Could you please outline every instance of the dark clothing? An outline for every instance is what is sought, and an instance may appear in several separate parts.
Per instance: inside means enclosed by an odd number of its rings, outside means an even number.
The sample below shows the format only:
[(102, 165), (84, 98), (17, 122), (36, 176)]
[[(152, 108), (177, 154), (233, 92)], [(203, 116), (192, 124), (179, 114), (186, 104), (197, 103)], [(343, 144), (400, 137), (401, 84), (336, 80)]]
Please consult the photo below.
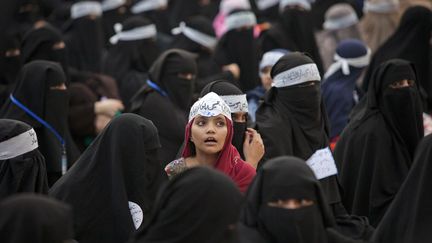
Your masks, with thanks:
[[(157, 151), (160, 147), (156, 127), (148, 120), (133, 114), (123, 114), (113, 119), (86, 151), (82, 155), (71, 169), (50, 189), (49, 194), (54, 197), (71, 205), (74, 212), (74, 220), (77, 239), (80, 243), (119, 243), (126, 242), (133, 232), (148, 221), (149, 212), (153, 206), (157, 191), (166, 178), (157, 155)], [(131, 216), (131, 203), (142, 217), (138, 218)], [(90, 196), (86, 200), (82, 200), (84, 195)]]

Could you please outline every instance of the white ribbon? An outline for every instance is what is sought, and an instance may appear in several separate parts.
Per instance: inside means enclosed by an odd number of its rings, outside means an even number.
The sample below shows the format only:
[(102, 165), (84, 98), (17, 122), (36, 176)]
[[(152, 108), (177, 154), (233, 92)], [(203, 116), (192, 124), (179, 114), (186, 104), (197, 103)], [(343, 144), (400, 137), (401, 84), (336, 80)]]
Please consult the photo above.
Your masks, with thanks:
[(194, 119), (197, 115), (200, 115), (206, 117), (211, 117), (216, 116), (220, 114), (222, 114), (229, 119), (232, 120), (230, 107), (226, 104), (224, 100), (215, 93), (214, 92), (210, 92), (194, 103), (190, 110), (189, 117), (189, 122)]
[(305, 10), (311, 10), (311, 3), (315, 2), (313, 1), (315, 0), (280, 0), (279, 9), (281, 13), (285, 8), (286, 6), (293, 5), (298, 5), (302, 6)]
[(226, 31), (228, 31), (239, 28), (244, 27), (252, 27), (257, 23), (256, 20), (256, 16), (252, 13), (254, 12), (246, 11), (243, 11), (231, 14), (225, 19)]
[(29, 152), (34, 150), (34, 149), (38, 148), (38, 144), (36, 132), (32, 129), (27, 131), (9, 139), (0, 143), (0, 160), (5, 160), (10, 159)]
[(148, 25), (131, 29), (130, 30), (122, 31), (122, 25), (118, 23), (114, 25), (114, 28), (116, 32), (116, 34), (110, 38), (110, 43), (114, 45), (115, 43), (116, 45), (118, 41), (131, 41), (135, 40), (148, 39), (156, 36), (157, 34), (156, 26), (153, 24)]
[(273, 80), (272, 86), (279, 88), (298, 84), (310, 81), (320, 81), (321, 79), (317, 66), (313, 63), (309, 63), (311, 64), (305, 64), (285, 71), (276, 75)]
[(324, 76), (324, 79), (326, 79), (340, 69), (342, 69), (342, 73), (345, 75), (349, 75), (350, 74), (350, 70), (349, 66), (357, 67), (358, 68), (365, 67), (370, 64), (369, 63), (371, 58), (371, 51), (368, 47), (367, 52), (364, 56), (363, 56), (355, 58), (345, 58), (341, 57), (337, 54), (334, 55), (334, 59), (335, 61), (328, 69)]
[(212, 49), (216, 46), (217, 42), (216, 38), (191, 28), (187, 26), (185, 22), (181, 22), (177, 28), (172, 29), (172, 34), (177, 35), (182, 33), (183, 34), (191, 40), (197, 43), (210, 49)]
[(258, 9), (261, 10), (265, 10), (278, 4), (280, 0), (256, 0), (256, 4)]
[(365, 1), (364, 3), (363, 12), (365, 13), (369, 12), (380, 13), (388, 13), (397, 11), (399, 7), (399, 0), (394, 0), (390, 1), (373, 3), (369, 1)]
[(259, 72), (261, 77), (264, 74), (260, 71), (264, 68), (268, 66), (272, 67), (281, 57), (285, 55), (284, 53), (276, 51), (269, 51), (264, 54), (261, 61), (260, 60), (259, 68), (260, 72)]
[(142, 0), (132, 6), (131, 11), (133, 14), (137, 14), (140, 13), (157, 9), (164, 7), (166, 7), (168, 4), (168, 0)]
[(85, 16), (92, 15), (101, 16), (102, 14), (102, 8), (101, 3), (94, 1), (81, 1), (83, 2), (78, 2), (72, 5), (71, 10), (71, 18), (74, 19), (80, 18)]
[(231, 113), (242, 112), (248, 112), (248, 105), (247, 101), (246, 94), (243, 94), (239, 95), (222, 95), (220, 96), (225, 102), (229, 107), (231, 111)]
[(107, 11), (115, 9), (125, 4), (126, 2), (126, 0), (104, 0), (102, 3), (102, 11)]
[(353, 12), (348, 15), (339, 17), (340, 18), (329, 19), (325, 21), (323, 25), (324, 29), (329, 30), (335, 30), (345, 28), (353, 25), (359, 22), (359, 20), (356, 14), (356, 13)]

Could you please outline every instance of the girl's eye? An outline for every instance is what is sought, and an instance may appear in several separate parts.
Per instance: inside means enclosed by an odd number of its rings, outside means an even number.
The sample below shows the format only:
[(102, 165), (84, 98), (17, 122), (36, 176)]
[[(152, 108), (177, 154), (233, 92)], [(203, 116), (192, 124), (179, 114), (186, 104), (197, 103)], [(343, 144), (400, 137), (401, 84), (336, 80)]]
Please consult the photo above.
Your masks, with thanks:
[(220, 121), (216, 123), (217, 125), (217, 126), (221, 127), (225, 126), (225, 122)]
[(205, 125), (205, 122), (203, 121), (199, 121), (196, 123), (198, 126), (202, 126)]

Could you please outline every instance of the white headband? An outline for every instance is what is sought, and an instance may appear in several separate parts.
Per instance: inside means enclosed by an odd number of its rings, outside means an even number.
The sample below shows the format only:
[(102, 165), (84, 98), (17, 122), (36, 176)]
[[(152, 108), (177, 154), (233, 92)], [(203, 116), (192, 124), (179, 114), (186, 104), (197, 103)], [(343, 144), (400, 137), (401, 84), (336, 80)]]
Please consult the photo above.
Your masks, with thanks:
[(279, 2), (279, 0), (256, 0), (256, 4), (258, 9), (261, 10), (265, 10), (269, 8), (278, 4)]
[(225, 20), (226, 30), (228, 31), (239, 28), (243, 27), (254, 26), (256, 23), (256, 17), (252, 12), (248, 11), (241, 11), (243, 12), (234, 13), (229, 15)]
[(153, 24), (148, 25), (139, 27), (124, 31), (122, 31), (122, 25), (118, 23), (114, 25), (114, 28), (116, 32), (116, 34), (110, 38), (110, 43), (114, 45), (115, 43), (116, 45), (118, 41), (131, 41), (144, 39), (148, 39), (156, 36), (157, 34), (156, 26)]
[(349, 66), (357, 67), (358, 68), (365, 67), (370, 64), (369, 63), (371, 58), (371, 51), (368, 47), (367, 52), (364, 56), (362, 56), (355, 58), (345, 58), (341, 57), (337, 54), (334, 55), (334, 60), (337, 61), (333, 63), (328, 69), (324, 76), (324, 79), (326, 79), (340, 69), (342, 69), (343, 74), (345, 75), (349, 75), (350, 71)]
[(272, 86), (279, 88), (298, 84), (310, 81), (320, 81), (321, 78), (317, 67), (315, 63), (308, 63), (310, 64), (306, 64), (292, 68), (276, 75), (273, 80)]
[(107, 11), (115, 9), (125, 4), (126, 2), (126, 0), (104, 0), (102, 3), (102, 11)]
[(399, 7), (399, 1), (395, 0), (397, 1), (385, 2), (372, 3), (368, 1), (365, 1), (364, 3), (363, 12), (365, 13), (369, 12), (380, 13), (388, 13), (397, 11)]
[(268, 66), (270, 66), (272, 67), (281, 57), (285, 55), (284, 53), (275, 51), (271, 51), (267, 52), (263, 55), (262, 60), (261, 60), (259, 65), (260, 75), (262, 75), (264, 74), (260, 71), (264, 68)]
[(216, 46), (217, 40), (216, 38), (186, 26), (185, 22), (181, 22), (177, 28), (172, 29), (172, 34), (177, 35), (182, 33), (183, 34), (190, 39), (195, 42), (210, 49), (212, 49)]
[(86, 16), (94, 14), (94, 15), (101, 16), (102, 14), (102, 8), (101, 3), (94, 1), (81, 1), (83, 2), (78, 2), (72, 5), (71, 10), (71, 18), (74, 19), (80, 18)]
[(224, 101), (224, 100), (215, 93), (214, 92), (210, 92), (194, 103), (194, 104), (191, 108), (189, 116), (189, 122), (195, 118), (198, 115), (209, 117), (218, 116), (216, 115), (222, 114), (226, 117), (231, 120), (231, 112), (230, 108)]
[(143, 0), (139, 2), (132, 6), (131, 11), (132, 13), (136, 14), (140, 13), (157, 9), (167, 6), (168, 2), (168, 0)]
[(305, 10), (311, 10), (311, 3), (315, 1), (303, 0), (280, 0), (279, 9), (281, 13), (285, 8), (286, 6), (293, 5), (298, 5), (302, 6)]
[(246, 94), (243, 94), (239, 95), (222, 95), (220, 96), (225, 102), (229, 107), (231, 111), (231, 113), (242, 112), (248, 112), (248, 105), (246, 97)]
[(335, 30), (345, 28), (353, 25), (359, 22), (359, 20), (356, 14), (357, 13), (352, 12), (348, 15), (337, 18), (331, 19), (326, 20), (323, 25), (324, 29), (329, 30)]
[(34, 150), (34, 149), (38, 148), (38, 144), (36, 132), (32, 129), (27, 131), (9, 139), (0, 143), (0, 160), (5, 160), (10, 159), (29, 152)]

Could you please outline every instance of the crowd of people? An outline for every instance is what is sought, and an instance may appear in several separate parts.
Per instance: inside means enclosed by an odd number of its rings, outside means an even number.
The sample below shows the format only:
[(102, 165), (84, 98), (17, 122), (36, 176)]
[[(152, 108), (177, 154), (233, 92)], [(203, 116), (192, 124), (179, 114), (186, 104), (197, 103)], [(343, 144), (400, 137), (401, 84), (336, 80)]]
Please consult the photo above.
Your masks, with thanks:
[(432, 241), (432, 198), (428, 195), (432, 188), (432, 165), (432, 116), (432, 1), (426, 0), (3, 0), (0, 9), (0, 243), (162, 243), (426, 243)]

